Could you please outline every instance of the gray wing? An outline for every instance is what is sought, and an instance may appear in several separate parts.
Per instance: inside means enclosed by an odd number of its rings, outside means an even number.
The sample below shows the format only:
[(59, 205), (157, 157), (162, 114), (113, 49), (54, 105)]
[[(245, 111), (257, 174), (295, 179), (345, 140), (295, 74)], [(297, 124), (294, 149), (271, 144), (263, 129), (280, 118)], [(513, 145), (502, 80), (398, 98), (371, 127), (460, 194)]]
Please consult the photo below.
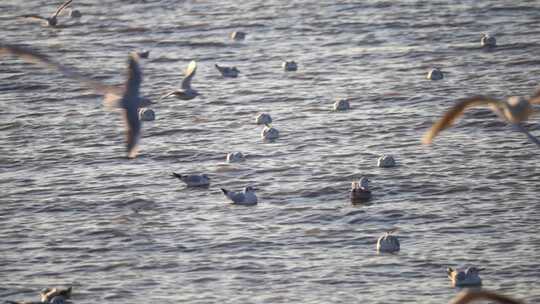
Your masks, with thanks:
[(182, 85), (182, 89), (187, 90), (191, 88), (191, 81), (192, 79), (195, 75), (197, 67), (197, 65), (195, 61), (191, 61), (186, 70), (184, 80), (183, 78)]
[(54, 18), (58, 16), (62, 11), (64, 9), (74, 0), (68, 0), (65, 2), (60, 6), (58, 8), (55, 13), (50, 17), (53, 18)]
[(41, 16), (36, 14), (29, 14), (25, 15), (19, 16), (19, 18), (29, 18), (39, 20), (47, 20), (47, 18)]
[(122, 99), (122, 106), (125, 110), (126, 134), (128, 157), (133, 159), (137, 154), (137, 146), (140, 135), (141, 127), (141, 123), (139, 119), (138, 110), (140, 102), (140, 95), (139, 97), (140, 86), (142, 82), (142, 74), (139, 63), (139, 56), (135, 53), (130, 53), (128, 61), (128, 72), (126, 86), (124, 95)]
[(88, 77), (73, 69), (54, 61), (47, 56), (29, 48), (15, 45), (3, 44), (0, 43), (0, 55), (10, 54), (15, 55), (26, 61), (32, 62), (45, 67), (55, 69), (66, 76), (75, 79), (101, 94), (105, 95), (105, 99), (117, 99), (121, 96), (122, 90), (115, 86), (105, 85)]
[(245, 201), (245, 197), (244, 193), (240, 192), (235, 193), (231, 194), (230, 199), (235, 203), (240, 203)]

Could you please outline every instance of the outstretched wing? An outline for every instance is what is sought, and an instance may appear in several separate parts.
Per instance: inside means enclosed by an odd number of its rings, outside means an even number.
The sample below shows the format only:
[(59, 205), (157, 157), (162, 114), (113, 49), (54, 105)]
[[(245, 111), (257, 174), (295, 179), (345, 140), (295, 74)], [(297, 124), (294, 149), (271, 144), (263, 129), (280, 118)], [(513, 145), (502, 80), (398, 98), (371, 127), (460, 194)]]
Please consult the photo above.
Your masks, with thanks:
[(64, 9), (69, 5), (70, 5), (73, 0), (68, 0), (65, 2), (60, 6), (58, 8), (55, 13), (50, 17), (53, 18), (54, 18), (58, 16), (62, 11)]
[(196, 72), (197, 67), (197, 63), (195, 61), (191, 61), (187, 68), (185, 72), (185, 76), (182, 82), (182, 89), (187, 90), (191, 88), (191, 81), (194, 76)]
[(135, 53), (129, 53), (127, 78), (124, 95), (122, 99), (122, 106), (125, 111), (126, 133), (128, 156), (130, 158), (136, 157), (137, 151), (137, 146), (140, 135), (141, 127), (141, 123), (139, 119), (138, 109), (140, 104), (140, 98), (139, 93), (142, 80), (142, 74), (139, 63), (139, 56)]
[(47, 20), (47, 18), (41, 16), (36, 14), (29, 14), (25, 15), (19, 16), (19, 18), (29, 18), (39, 20)]
[(0, 44), (0, 55), (11, 54), (15, 55), (27, 61), (35, 63), (48, 68), (52, 68), (57, 70), (66, 76), (77, 80), (99, 93), (105, 95), (105, 99), (116, 100), (121, 96), (122, 92), (121, 88), (115, 86), (105, 85), (88, 77), (73, 69), (54, 61), (47, 56), (29, 48), (15, 45)]
[(463, 99), (458, 102), (449, 110), (444, 114), (442, 118), (433, 125), (423, 136), (422, 141), (425, 144), (430, 144), (437, 134), (443, 130), (451, 126), (454, 121), (461, 116), (466, 109), (470, 107), (482, 105), (489, 105), (497, 109), (503, 106), (501, 102), (492, 98), (484, 96), (474, 96), (469, 98)]

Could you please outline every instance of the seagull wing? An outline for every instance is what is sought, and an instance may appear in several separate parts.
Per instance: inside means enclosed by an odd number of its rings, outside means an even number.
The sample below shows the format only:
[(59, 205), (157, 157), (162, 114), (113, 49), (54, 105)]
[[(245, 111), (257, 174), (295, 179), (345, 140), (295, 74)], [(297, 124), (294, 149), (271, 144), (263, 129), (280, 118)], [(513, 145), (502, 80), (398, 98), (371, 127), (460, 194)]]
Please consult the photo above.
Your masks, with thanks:
[(128, 72), (125, 90), (122, 100), (122, 108), (124, 108), (124, 115), (126, 126), (126, 135), (128, 155), (129, 158), (134, 158), (137, 154), (137, 146), (140, 135), (141, 127), (141, 123), (139, 119), (138, 110), (140, 103), (140, 98), (139, 93), (142, 80), (142, 74), (139, 63), (139, 56), (135, 53), (130, 53), (128, 61)]
[(466, 109), (470, 107), (482, 105), (487, 105), (491, 106), (495, 110), (496, 110), (504, 106), (500, 101), (484, 96), (476, 96), (464, 99), (463, 99), (455, 104), (452, 108), (445, 113), (442, 118), (433, 125), (423, 136), (422, 141), (425, 144), (430, 144), (437, 134), (443, 130), (451, 126), (454, 121), (461, 116)]
[(39, 20), (47, 20), (47, 18), (36, 14), (29, 14), (25, 15), (19, 16), (19, 18), (29, 18)]
[(506, 296), (489, 291), (485, 290), (475, 290), (467, 289), (459, 293), (449, 304), (463, 304), (470, 303), (477, 300), (481, 300), (481, 299), (494, 301), (498, 303), (513, 304), (522, 304), (523, 302)]
[(73, 0), (68, 0), (65, 2), (60, 6), (58, 8), (55, 13), (50, 17), (53, 18), (54, 18), (58, 16), (62, 11), (64, 9), (69, 5), (70, 5)]
[(196, 72), (197, 67), (197, 63), (195, 61), (191, 61), (188, 66), (185, 72), (185, 76), (182, 82), (182, 89), (187, 90), (191, 88), (191, 81), (194, 76)]
[(105, 95), (105, 99), (116, 100), (121, 96), (122, 92), (120, 88), (115, 86), (105, 85), (88, 77), (73, 69), (63, 65), (51, 59), (47, 56), (36, 51), (22, 46), (0, 44), (0, 55), (11, 54), (15, 55), (26, 61), (32, 62), (45, 67), (55, 69), (68, 77), (73, 78), (83, 83), (87, 86), (100, 94)]

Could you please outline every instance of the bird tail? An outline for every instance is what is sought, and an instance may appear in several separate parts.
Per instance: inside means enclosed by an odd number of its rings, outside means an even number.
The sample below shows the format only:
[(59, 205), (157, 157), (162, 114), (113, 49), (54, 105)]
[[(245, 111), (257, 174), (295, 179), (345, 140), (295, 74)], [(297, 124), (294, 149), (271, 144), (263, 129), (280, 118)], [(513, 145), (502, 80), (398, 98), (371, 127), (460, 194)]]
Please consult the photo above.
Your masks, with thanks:
[(228, 190), (224, 189), (225, 188), (220, 188), (222, 192), (226, 195), (228, 194)]
[(182, 175), (174, 172), (172, 172), (172, 175), (177, 178), (180, 179), (182, 179)]

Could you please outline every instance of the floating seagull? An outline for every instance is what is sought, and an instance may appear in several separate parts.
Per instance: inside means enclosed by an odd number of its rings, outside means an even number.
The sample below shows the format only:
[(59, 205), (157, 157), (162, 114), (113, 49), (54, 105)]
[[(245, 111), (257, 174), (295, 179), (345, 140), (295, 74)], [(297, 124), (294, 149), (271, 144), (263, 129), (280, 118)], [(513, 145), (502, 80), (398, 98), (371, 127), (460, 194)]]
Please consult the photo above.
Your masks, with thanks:
[(191, 61), (187, 68), (185, 72), (185, 76), (182, 82), (181, 89), (172, 91), (160, 98), (162, 99), (166, 98), (170, 96), (174, 96), (182, 100), (190, 100), (198, 96), (199, 94), (197, 91), (191, 88), (191, 82), (196, 72), (197, 67), (197, 63), (195, 61)]
[(455, 270), (448, 266), (447, 272), (448, 278), (451, 280), (453, 287), (476, 286), (481, 286), (482, 284), (481, 277), (480, 279), (479, 272), (484, 269), (481, 269), (474, 267), (469, 267), (464, 270), (462, 269), (457, 269)]
[(230, 78), (234, 78), (238, 77), (239, 71), (236, 67), (224, 67), (220, 66), (217, 64), (215, 64), (215, 66), (222, 75), (224, 77)]
[(210, 181), (209, 177), (205, 174), (201, 174), (183, 175), (172, 172), (173, 176), (179, 179), (185, 183), (189, 187), (208, 187), (210, 183)]
[(493, 36), (491, 36), (487, 33), (482, 33), (480, 42), (482, 47), (487, 48), (491, 48), (496, 47), (496, 38)]
[(228, 163), (241, 162), (245, 160), (244, 155), (240, 152), (232, 152), (227, 154), (226, 160)]
[(230, 34), (230, 38), (237, 41), (244, 40), (246, 36), (246, 33), (244, 32), (239, 31), (235, 31)]
[(494, 301), (501, 304), (524, 304), (524, 302), (511, 298), (507, 296), (483, 289), (477, 290), (479, 289), (465, 289), (456, 296), (449, 304), (465, 304), (473, 302), (479, 300), (487, 300)]
[(137, 54), (140, 58), (145, 59), (149, 58), (150, 51), (148, 50), (140, 50), (135, 52), (137, 53)]
[(451, 126), (452, 124), (467, 108), (477, 106), (487, 106), (499, 116), (514, 126), (517, 130), (526, 134), (530, 140), (540, 146), (540, 141), (527, 131), (520, 123), (525, 121), (535, 112), (531, 104), (540, 104), (540, 89), (530, 98), (519, 97), (515, 96), (511, 97), (506, 101), (501, 101), (490, 97), (482, 96), (475, 96), (458, 101), (451, 109), (447, 111), (439, 121), (437, 121), (423, 137), (422, 142), (429, 145), (439, 132)]
[(70, 9), (69, 11), (69, 15), (70, 17), (75, 19), (76, 18), (80, 18), (82, 17), (82, 13), (79, 10), (75, 9)]
[(336, 101), (333, 106), (335, 112), (336, 111), (345, 111), (350, 109), (350, 104), (348, 100), (346, 99), (340, 99)]
[(54, 68), (58, 70), (67, 77), (76, 79), (100, 94), (104, 94), (104, 103), (110, 107), (118, 107), (122, 109), (126, 127), (126, 135), (128, 158), (135, 158), (137, 154), (137, 146), (141, 131), (141, 124), (138, 111), (141, 99), (139, 92), (142, 79), (142, 73), (140, 68), (138, 55), (134, 53), (129, 54), (128, 59), (128, 67), (127, 80), (124, 86), (117, 86), (105, 85), (90, 78), (74, 70), (54, 61), (47, 56), (30, 49), (21, 46), (5, 45), (0, 44), (0, 55), (8, 53), (15, 55), (25, 60), (36, 63), (49, 68)]
[(155, 119), (155, 113), (152, 109), (148, 108), (139, 108), (139, 120), (142, 121), (154, 121)]
[(377, 243), (377, 251), (380, 252), (384, 252), (391, 253), (396, 252), (400, 250), (400, 245), (398, 237), (394, 235), (391, 234), (398, 230), (397, 229), (393, 229), (384, 233), (378, 240)]
[(353, 181), (351, 185), (351, 190), (350, 194), (351, 202), (354, 204), (359, 203), (363, 203), (371, 199), (371, 192), (369, 189), (369, 182), (368, 178), (364, 177), (363, 177), (358, 181)]
[(270, 125), (268, 124), (267, 123), (264, 129), (263, 129), (261, 133), (261, 137), (265, 140), (274, 140), (278, 138), (279, 136), (279, 131)]
[(49, 17), (43, 17), (39, 15), (35, 14), (29, 14), (20, 16), (20, 17), (25, 18), (30, 18), (47, 21), (48, 26), (54, 27), (56, 26), (58, 22), (57, 17), (73, 0), (68, 0), (65, 2), (60, 6), (58, 8), (54, 14)]
[(41, 302), (46, 303), (52, 303), (52, 300), (56, 298), (58, 300), (57, 301), (69, 299), (71, 298), (72, 288), (73, 287), (70, 287), (66, 289), (54, 288), (45, 288), (40, 292)]
[(396, 165), (395, 161), (392, 155), (382, 155), (378, 160), (377, 162), (377, 166), (382, 168), (386, 168), (393, 167)]
[(245, 187), (243, 192), (234, 192), (226, 190), (227, 189), (221, 188), (221, 189), (224, 194), (233, 204), (240, 205), (256, 205), (257, 203), (257, 197), (255, 193), (256, 189), (250, 186), (246, 186), (248, 187)]
[(260, 113), (256, 118), (256, 124), (259, 125), (263, 125), (261, 124), (268, 125), (272, 123), (272, 119), (270, 115), (271, 114), (264, 113)]
[(283, 69), (286, 71), (297, 71), (298, 67), (295, 61), (284, 61), (282, 64)]
[(429, 80), (440, 80), (444, 78), (443, 73), (439, 68), (432, 68), (428, 73), (426, 77)]

